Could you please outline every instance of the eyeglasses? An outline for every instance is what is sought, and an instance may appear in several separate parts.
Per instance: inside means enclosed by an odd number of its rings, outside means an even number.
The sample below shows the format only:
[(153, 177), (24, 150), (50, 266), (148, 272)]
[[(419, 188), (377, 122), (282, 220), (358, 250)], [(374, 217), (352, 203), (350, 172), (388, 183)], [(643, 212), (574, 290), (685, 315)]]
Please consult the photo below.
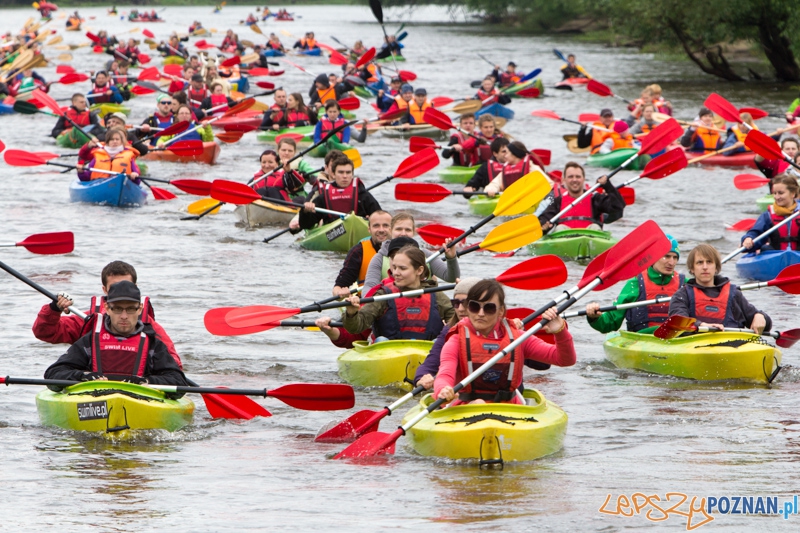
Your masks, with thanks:
[(492, 315), (496, 314), (498, 309), (497, 304), (489, 302), (490, 303), (482, 303), (474, 300), (470, 300), (468, 304), (468, 309), (469, 313), (478, 314), (482, 309), (486, 315)]
[(125, 312), (130, 315), (135, 314), (140, 308), (140, 304), (135, 306), (124, 307), (112, 306), (107, 307), (110, 312), (116, 314), (121, 314)]
[(458, 309), (462, 305), (466, 306), (467, 304), (466, 300), (464, 299), (458, 299), (454, 298), (450, 300), (451, 304), (454, 309)]
[(172, 103), (172, 101), (162, 101), (158, 103), (161, 105), (171, 105)]

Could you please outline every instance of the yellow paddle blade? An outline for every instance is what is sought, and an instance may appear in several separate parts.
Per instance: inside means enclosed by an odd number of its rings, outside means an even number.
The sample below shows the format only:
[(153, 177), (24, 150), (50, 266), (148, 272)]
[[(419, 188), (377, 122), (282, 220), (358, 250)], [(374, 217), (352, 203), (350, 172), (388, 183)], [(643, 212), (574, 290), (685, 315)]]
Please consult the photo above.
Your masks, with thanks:
[(259, 54), (255, 53), (252, 53), (241, 57), (241, 62), (243, 65), (253, 63), (259, 60)]
[(256, 101), (256, 103), (249, 109), (260, 111), (265, 111), (269, 109), (269, 104), (262, 102)]
[(215, 28), (211, 28), (208, 30), (212, 33), (216, 33), (219, 31)]
[(358, 150), (353, 148), (342, 151), (351, 161), (353, 163), (354, 169), (358, 169), (362, 164), (362, 159), (360, 154)]
[(66, 45), (60, 45), (55, 47), (56, 50), (69, 50), (71, 49), (70, 45)]
[(539, 170), (535, 170), (521, 178), (508, 187), (499, 198), (498, 203), (493, 212), (494, 216), (511, 216), (520, 214), (539, 202), (551, 191), (552, 187), (543, 173)]
[(256, 33), (258, 34), (262, 34), (263, 36), (263, 33), (261, 29), (256, 23), (250, 25), (250, 29)]
[(37, 2), (33, 2), (32, 5), (33, 8), (38, 10), (40, 6), (41, 5)]
[(448, 112), (456, 113), (458, 114), (473, 113), (481, 109), (482, 106), (480, 100), (469, 100), (457, 104), (451, 107)]
[(230, 96), (233, 100), (237, 101), (241, 100), (247, 96), (245, 94), (238, 91), (231, 90), (230, 92)]
[(158, 46), (158, 44), (154, 42), (150, 43), (148, 43), (149, 48), (152, 50), (156, 49)]
[[(212, 207), (220, 203), (219, 201), (212, 198), (204, 198), (191, 203), (187, 208), (188, 212), (194, 215), (198, 215), (203, 213)], [(208, 214), (217, 214), (220, 208), (218, 207)]]
[(289, 37), (293, 37), (295, 36), (286, 30), (282, 29), (279, 31), (284, 35)]
[(62, 42), (64, 38), (60, 35), (56, 35), (46, 43), (49, 46), (57, 44)]
[[(241, 44), (247, 48), (254, 48), (254, 43), (251, 41), (243, 39), (240, 39), (240, 44)], [(242, 64), (246, 63), (243, 58), (248, 56), (244, 56), (243, 55), (242, 60)]]
[(506, 125), (507, 121), (508, 120), (502, 117), (493, 117), (494, 119), (495, 125), (497, 129), (501, 129)]
[(494, 228), (480, 244), (481, 249), (490, 250), (496, 252), (505, 252), (517, 249), (532, 243), (542, 237), (543, 233), (541, 226), (538, 219), (535, 215), (531, 214), (510, 220)]
[(73, 55), (68, 53), (62, 53), (57, 56), (57, 60), (64, 62), (70, 61), (73, 59)]

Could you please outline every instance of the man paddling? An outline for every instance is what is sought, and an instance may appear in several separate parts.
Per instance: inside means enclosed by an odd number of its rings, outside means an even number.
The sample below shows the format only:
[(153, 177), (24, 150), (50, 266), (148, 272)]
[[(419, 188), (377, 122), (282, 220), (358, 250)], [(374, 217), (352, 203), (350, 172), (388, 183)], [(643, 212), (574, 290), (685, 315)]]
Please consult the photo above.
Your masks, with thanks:
[[(79, 93), (75, 93), (71, 99), (71, 105), (64, 114), (85, 131), (93, 130), (97, 136), (102, 134), (103, 130), (97, 115), (87, 109), (87, 102), (85, 96)], [(56, 138), (63, 132), (72, 128), (71, 123), (63, 116), (61, 116), (51, 132), (51, 137)], [(83, 140), (88, 142), (88, 138)]]
[(513, 61), (508, 63), (505, 71), (500, 72), (500, 67), (498, 64), (490, 75), (498, 81), (500, 87), (504, 88), (511, 86), (517, 83), (524, 75), (524, 73), (516, 71), (517, 65)]
[(342, 268), (337, 277), (332, 291), (333, 295), (341, 297), (349, 296), (351, 287), (354, 283), (364, 281), (370, 261), (381, 247), (383, 242), (389, 239), (392, 217), (389, 212), (379, 210), (372, 213), (369, 218), (369, 227), (370, 237), (362, 240), (358, 243), (348, 252)]
[(579, 148), (585, 148), (589, 147), (592, 154), (597, 153), (605, 140), (610, 134), (615, 121), (613, 110), (605, 108), (600, 111), (600, 120), (592, 123), (586, 123), (581, 126), (577, 136), (577, 144)]
[(49, 367), (44, 374), (45, 379), (56, 379), (82, 381), (103, 380), (109, 379), (145, 383), (185, 386), (190, 386), (183, 373), (169, 353), (165, 344), (159, 340), (151, 324), (145, 324), (139, 319), (143, 308), (139, 289), (130, 281), (119, 281), (109, 287), (106, 299), (106, 312), (90, 331), (78, 339), (58, 361)]
[[(685, 282), (684, 276), (675, 271), (680, 255), (678, 240), (667, 234), (672, 249), (642, 273), (628, 280), (613, 305), (617, 305), (649, 300), (661, 297), (671, 297)], [(595, 301), (586, 305), (587, 321), (592, 328), (602, 333), (607, 333), (619, 330), (622, 325), (623, 320), (627, 320), (627, 327), (630, 332), (650, 333), (663, 324), (668, 316), (669, 307), (668, 303), (603, 312), (599, 311), (601, 305)]]
[(452, 157), (454, 166), (470, 167), (480, 164), (479, 146), (484, 143), (472, 134), (475, 128), (475, 117), (473, 113), (462, 114), (459, 120), (460, 127), (451, 136), (449, 140), (448, 147), (442, 151), (442, 157), (446, 159)]
[(491, 141), (490, 148), (492, 155), (492, 159), (484, 162), (466, 184), (463, 190), (466, 192), (472, 192), (486, 187), (497, 176), (502, 173), (508, 151), (508, 146), (510, 143), (507, 138), (500, 137)]
[(575, 55), (570, 53), (567, 57), (567, 63), (560, 69), (564, 80), (571, 78), (586, 78), (591, 79), (592, 77), (587, 73), (583, 67), (577, 64)]
[[(596, 191), (576, 205), (561, 218), (557, 222), (554, 232), (572, 229), (585, 229), (602, 230), (603, 224), (614, 222), (622, 217), (625, 204), (624, 200), (618, 191), (606, 176), (602, 176), (596, 181), (602, 185), (602, 192)], [(584, 167), (574, 162), (568, 162), (564, 168), (562, 183), (555, 192), (553, 201), (538, 217), (543, 230), (546, 231), (552, 227), (550, 220), (565, 207), (582, 195), (587, 188)]]
[[(39, 340), (52, 344), (68, 343), (73, 345), (80, 338), (91, 330), (98, 317), (103, 317), (106, 305), (104, 297), (94, 298), (86, 319), (70, 314), (68, 308), (74, 304), (71, 297), (64, 293), (59, 293), (57, 301), (44, 305), (40, 311), (32, 328), (34, 336)], [(110, 287), (121, 281), (128, 281), (136, 285), (137, 279), (137, 273), (133, 266), (122, 261), (113, 261), (104, 267), (101, 273), (101, 278), (103, 291), (106, 295)], [(166, 347), (169, 353), (181, 369), (182, 364), (173, 342), (161, 326), (155, 321), (152, 307), (146, 297), (140, 317), (141, 321), (151, 324), (157, 337)]]

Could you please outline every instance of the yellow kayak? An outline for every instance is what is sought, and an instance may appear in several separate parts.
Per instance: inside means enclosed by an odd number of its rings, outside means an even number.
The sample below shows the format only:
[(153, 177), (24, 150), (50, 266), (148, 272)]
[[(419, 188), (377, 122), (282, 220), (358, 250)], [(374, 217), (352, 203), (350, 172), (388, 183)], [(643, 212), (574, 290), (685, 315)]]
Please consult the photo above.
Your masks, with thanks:
[(339, 370), (339, 376), (346, 382), (352, 385), (365, 387), (394, 385), (410, 390), (410, 384), (403, 379), (413, 380), (417, 367), (424, 361), (433, 345), (433, 341), (411, 340), (392, 340), (369, 345), (367, 341), (354, 341), (354, 348), (345, 352), (338, 357), (337, 362)]

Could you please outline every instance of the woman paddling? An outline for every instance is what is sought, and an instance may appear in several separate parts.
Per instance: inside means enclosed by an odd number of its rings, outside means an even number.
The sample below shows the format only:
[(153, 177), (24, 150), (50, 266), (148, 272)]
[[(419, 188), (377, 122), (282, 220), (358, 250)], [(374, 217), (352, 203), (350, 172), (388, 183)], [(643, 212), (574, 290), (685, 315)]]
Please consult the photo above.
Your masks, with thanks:
[(467, 318), (461, 320), (450, 332), (449, 337), (442, 349), (439, 370), (434, 383), (434, 396), (456, 405), (464, 403), (523, 403), (519, 389), (523, 379), (524, 360), (529, 360), (561, 366), (573, 366), (577, 359), (571, 335), (564, 320), (559, 316), (555, 307), (544, 312), (543, 317), (549, 321), (543, 328), (546, 332), (555, 335), (555, 344), (551, 345), (534, 336), (529, 337), (517, 349), (513, 350), (456, 395), (453, 390), (456, 383), (472, 372), (524, 333), (511, 326), (505, 318), (504, 290), (500, 283), (492, 279), (483, 279), (470, 289), (467, 296)]
[(278, 130), (316, 124), (318, 120), (317, 114), (309, 110), (305, 105), (301, 94), (297, 93), (291, 93), (287, 98), (287, 105), (285, 110), (274, 110), (262, 120), (261, 129), (264, 130), (269, 129)]
[(77, 164), (78, 176), (81, 181), (88, 181), (100, 179), (107, 179), (114, 176), (106, 173), (97, 172), (97, 170), (111, 171), (127, 175), (131, 180), (138, 184), (140, 171), (136, 163), (136, 158), (140, 153), (134, 149), (126, 145), (127, 139), (127, 133), (122, 128), (114, 128), (105, 133), (105, 145), (99, 145), (93, 140), (82, 147), (79, 152), (79, 160), (88, 162), (84, 164)]
[(770, 330), (772, 322), (769, 316), (749, 303), (739, 288), (731, 283), (727, 277), (720, 276), (721, 266), (721, 259), (718, 251), (709, 244), (701, 243), (690, 252), (687, 259), (688, 270), (694, 277), (674, 293), (670, 301), (669, 316), (678, 315), (697, 319), (696, 326), (705, 326), (722, 330), (726, 327), (731, 328), (750, 328), (759, 333)]
[[(456, 314), (448, 298), (442, 291), (411, 298), (406, 297), (369, 303), (361, 307), (359, 297), (354, 295), (349, 298), (350, 305), (346, 309), (343, 319), (343, 325), (347, 331), (355, 334), (372, 327), (377, 342), (398, 339), (433, 340), (438, 336), (443, 326), (443, 320), (448, 320)], [(411, 246), (405, 246), (398, 251), (392, 260), (391, 267), (394, 277), (393, 281), (384, 281), (374, 295), (394, 293), (436, 286), (435, 281), (428, 279), (430, 274), (424, 253), (418, 248)]]
[[(213, 132), (209, 124), (200, 125), (199, 129), (186, 133), (193, 129), (198, 127), (198, 124), (194, 121), (191, 108), (188, 105), (184, 104), (178, 108), (176, 115), (176, 122), (189, 122), (189, 126), (185, 133), (177, 134), (181, 136), (176, 142), (192, 140), (200, 140), (203, 142), (213, 142), (214, 138)], [(157, 145), (163, 146), (176, 136), (170, 136), (166, 135), (159, 138)]]
[(280, 200), (291, 201), (291, 195), (296, 195), (303, 191), (303, 187), (306, 182), (306, 175), (298, 170), (292, 170), (289, 163), (281, 164), (281, 160), (276, 152), (268, 149), (263, 152), (260, 157), (261, 170), (255, 173), (252, 188), (263, 196)]
[(762, 213), (750, 230), (742, 237), (741, 244), (752, 253), (767, 250), (798, 250), (800, 246), (800, 216), (769, 235), (768, 239), (753, 241), (757, 236), (762, 234), (800, 209), (797, 203), (797, 199), (800, 194), (800, 186), (795, 178), (787, 174), (780, 174), (772, 179), (772, 193), (775, 200), (774, 205), (770, 205), (767, 211)]

